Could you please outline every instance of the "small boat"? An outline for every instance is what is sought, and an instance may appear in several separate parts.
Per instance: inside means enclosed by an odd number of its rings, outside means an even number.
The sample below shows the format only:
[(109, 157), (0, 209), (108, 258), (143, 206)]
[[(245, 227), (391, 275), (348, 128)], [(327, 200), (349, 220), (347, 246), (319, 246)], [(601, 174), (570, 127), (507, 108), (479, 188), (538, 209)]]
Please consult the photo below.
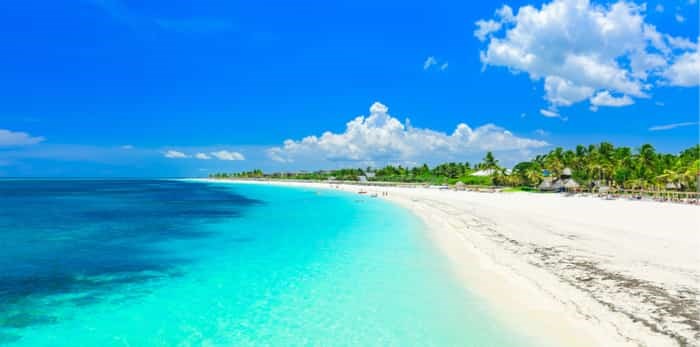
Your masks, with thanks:
[(378, 194), (376, 193), (374, 193), (370, 195), (372, 198), (377, 198), (378, 196)]
[(367, 194), (367, 192), (362, 190), (361, 190), (357, 193), (360, 194)]

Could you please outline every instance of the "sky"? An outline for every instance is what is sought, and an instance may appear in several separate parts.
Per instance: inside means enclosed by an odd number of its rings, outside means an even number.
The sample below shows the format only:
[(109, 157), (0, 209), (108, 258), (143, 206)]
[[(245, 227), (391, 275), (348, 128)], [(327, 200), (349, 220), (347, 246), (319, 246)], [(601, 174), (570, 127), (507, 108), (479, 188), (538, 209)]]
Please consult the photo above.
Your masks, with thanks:
[(677, 152), (698, 143), (700, 56), (698, 52), (698, 0), (634, 2), (569, 0), (531, 1), (438, 1), (424, 2), (388, 1), (185, 1), (69, 0), (57, 2), (28, 0), (0, 2), (0, 177), (186, 177), (259, 168), (269, 171), (375, 166), (387, 164), (411, 165), (449, 161), (479, 161), (486, 151), (492, 151), (505, 167), (555, 148), (606, 141), (635, 148), (649, 142), (662, 152)]

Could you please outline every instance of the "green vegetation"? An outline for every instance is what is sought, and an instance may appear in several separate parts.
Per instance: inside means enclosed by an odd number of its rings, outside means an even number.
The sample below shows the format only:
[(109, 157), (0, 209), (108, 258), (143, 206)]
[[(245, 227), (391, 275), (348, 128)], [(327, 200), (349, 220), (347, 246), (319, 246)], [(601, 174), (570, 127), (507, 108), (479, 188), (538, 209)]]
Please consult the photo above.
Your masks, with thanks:
[[(658, 153), (652, 145), (646, 144), (635, 150), (628, 147), (615, 147), (606, 141), (597, 145), (579, 146), (572, 150), (568, 150), (558, 147), (546, 154), (536, 156), (532, 161), (522, 162), (514, 166), (511, 172), (502, 168), (491, 152), (487, 152), (482, 162), (472, 166), (468, 163), (445, 163), (431, 168), (425, 164), (411, 168), (391, 165), (376, 169), (368, 168), (329, 170), (310, 172), (278, 173), (265, 174), (260, 170), (235, 173), (217, 173), (209, 176), (213, 178), (263, 178), (310, 180), (357, 180), (364, 175), (370, 181), (439, 184), (453, 184), (460, 181), (468, 185), (499, 185), (517, 187), (522, 190), (537, 186), (548, 172), (552, 177), (559, 177), (565, 168), (571, 168), (573, 178), (583, 186), (589, 186), (593, 181), (601, 185), (630, 189), (662, 189), (671, 187), (686, 191), (697, 191), (700, 171), (700, 145), (696, 145), (681, 152), (677, 155)], [(488, 170), (493, 173), (489, 176), (471, 176), (477, 170)]]
[(517, 164), (513, 169), (512, 174), (502, 180), (509, 185), (519, 185), (536, 186), (542, 179), (543, 170), (549, 170), (554, 177), (560, 176), (564, 168), (571, 168), (574, 180), (586, 185), (592, 182), (598, 182), (602, 185), (631, 189), (662, 189), (668, 187), (689, 191), (696, 191), (700, 172), (700, 145), (696, 145), (681, 152), (677, 155), (658, 153), (651, 144), (645, 144), (635, 151), (627, 147), (614, 147), (611, 143), (603, 142), (598, 145), (583, 146), (579, 145), (573, 150), (565, 150), (559, 147), (544, 155), (537, 156), (534, 160)]

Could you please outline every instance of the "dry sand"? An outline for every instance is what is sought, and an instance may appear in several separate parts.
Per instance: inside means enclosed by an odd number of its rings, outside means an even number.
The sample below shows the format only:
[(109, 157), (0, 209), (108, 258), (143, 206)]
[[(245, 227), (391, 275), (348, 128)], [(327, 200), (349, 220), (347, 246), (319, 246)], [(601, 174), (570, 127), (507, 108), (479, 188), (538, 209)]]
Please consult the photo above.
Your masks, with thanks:
[(462, 192), (422, 188), (372, 187), (318, 183), (269, 182), (265, 184), (282, 184), (351, 191), (387, 192), (389, 196), (381, 196), (410, 210), (423, 220), (431, 238), (449, 259), (469, 290), (484, 298), (503, 319), (545, 345), (566, 346), (700, 346), (700, 207), (647, 201), (605, 200), (589, 197), (567, 197), (559, 194)]

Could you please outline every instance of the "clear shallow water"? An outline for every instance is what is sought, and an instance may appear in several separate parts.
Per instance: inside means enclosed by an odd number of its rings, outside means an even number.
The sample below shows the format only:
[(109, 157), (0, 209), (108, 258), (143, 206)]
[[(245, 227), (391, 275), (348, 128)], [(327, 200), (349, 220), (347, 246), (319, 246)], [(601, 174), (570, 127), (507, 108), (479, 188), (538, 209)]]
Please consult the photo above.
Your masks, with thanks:
[(338, 192), (251, 185), (213, 184), (177, 181), (0, 181), (0, 346), (326, 346), (525, 346), (522, 338), (501, 326), (475, 298), (469, 296), (452, 276), (446, 263), (422, 233), (419, 221), (405, 211), (381, 200)]

